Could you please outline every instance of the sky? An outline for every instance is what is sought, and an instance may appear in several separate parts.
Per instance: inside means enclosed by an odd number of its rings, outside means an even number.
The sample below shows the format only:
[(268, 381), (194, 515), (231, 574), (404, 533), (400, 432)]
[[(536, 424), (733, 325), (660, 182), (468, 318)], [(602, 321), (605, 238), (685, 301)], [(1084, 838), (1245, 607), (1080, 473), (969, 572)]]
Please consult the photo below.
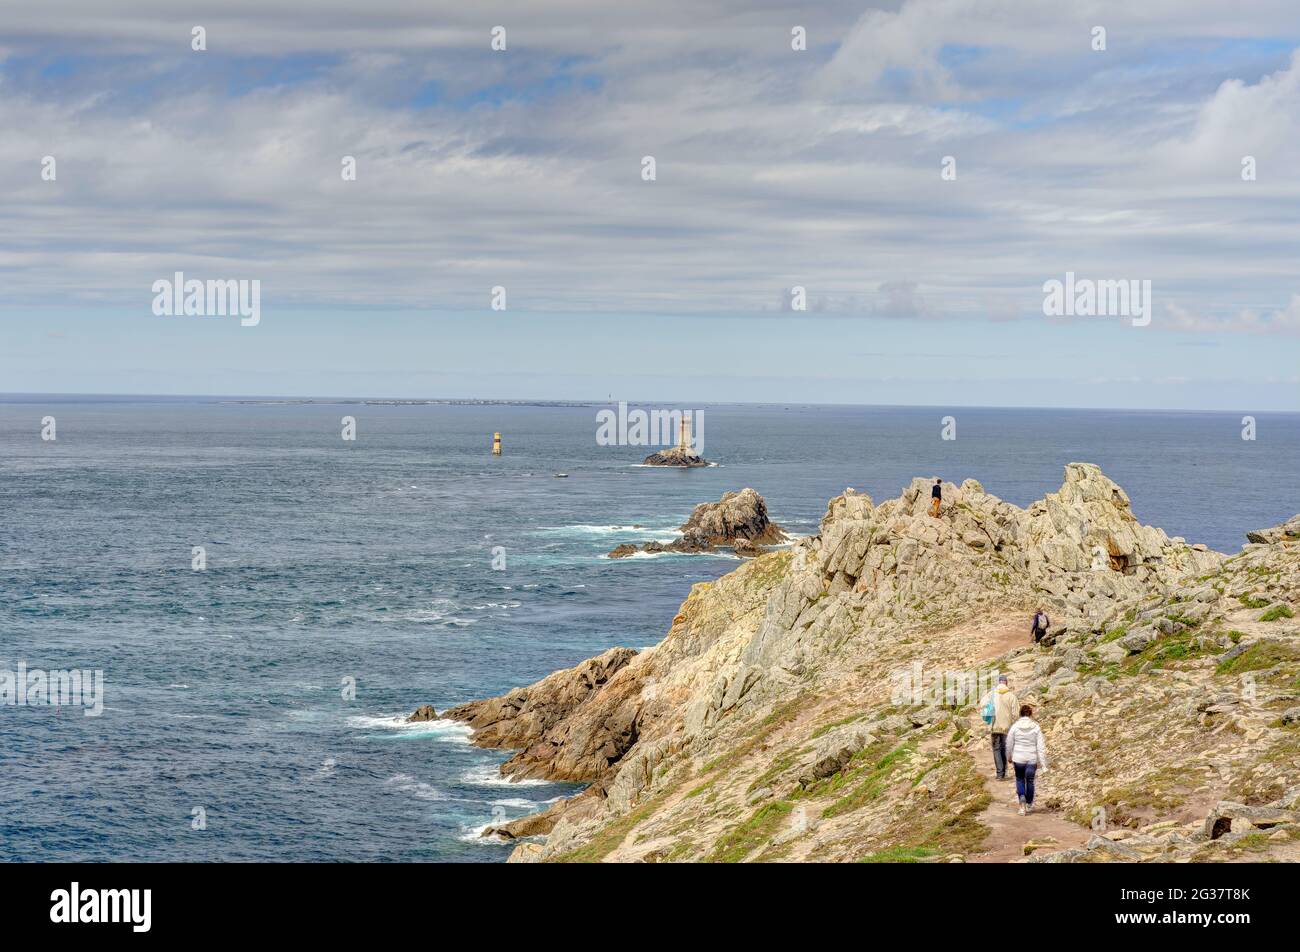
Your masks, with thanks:
[[(1073, 406), (1300, 411), (1300, 8), (1293, 0), (1034, 3), (991, 0), (781, 3), (770, 0), (522, 0), (461, 4), (409, 0), (295, 1), (53, 0), (5, 6), (0, 37), (0, 393), (128, 393), (443, 398)], [(180, 272), (188, 279), (259, 281), (260, 318), (155, 314), (155, 283)], [(1084, 280), (1150, 282), (1149, 322), (1124, 314), (1045, 315), (1044, 284), (1071, 274)]]

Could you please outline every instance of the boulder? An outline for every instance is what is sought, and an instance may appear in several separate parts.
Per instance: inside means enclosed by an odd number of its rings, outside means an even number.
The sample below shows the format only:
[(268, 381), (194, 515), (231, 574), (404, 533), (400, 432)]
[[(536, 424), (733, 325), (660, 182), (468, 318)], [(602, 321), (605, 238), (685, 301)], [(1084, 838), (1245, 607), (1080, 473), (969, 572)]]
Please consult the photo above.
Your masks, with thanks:
[(1251, 531), (1247, 533), (1247, 540), (1252, 543), (1271, 545), (1275, 544), (1300, 542), (1300, 513), (1281, 524), (1267, 529)]
[(1297, 815), (1294, 811), (1268, 806), (1252, 806), (1229, 801), (1221, 801), (1205, 818), (1203, 833), (1211, 839), (1217, 839), (1231, 832), (1254, 829), (1269, 829), (1278, 825), (1296, 823)]
[(428, 704), (423, 704), (407, 718), (407, 723), (431, 721), (438, 718), (437, 712), (433, 706)]

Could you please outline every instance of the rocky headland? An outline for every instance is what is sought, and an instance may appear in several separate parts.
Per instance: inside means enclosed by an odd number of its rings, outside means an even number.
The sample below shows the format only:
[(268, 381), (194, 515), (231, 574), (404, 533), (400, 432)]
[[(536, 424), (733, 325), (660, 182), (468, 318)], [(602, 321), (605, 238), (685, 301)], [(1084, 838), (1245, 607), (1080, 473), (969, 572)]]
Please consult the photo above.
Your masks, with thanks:
[(769, 519), (765, 500), (753, 488), (745, 488), (738, 492), (726, 492), (718, 502), (698, 504), (685, 523), (679, 527), (682, 536), (667, 544), (654, 541), (641, 544), (624, 543), (608, 553), (610, 558), (623, 558), (639, 552), (654, 553), (670, 552), (697, 553), (726, 549), (744, 557), (760, 555), (764, 547), (784, 544), (788, 539), (787, 533)]
[[(1060, 489), (1022, 510), (988, 493), (974, 480), (944, 485), (941, 517), (928, 515), (930, 481), (917, 478), (898, 497), (879, 503), (850, 489), (830, 502), (817, 534), (750, 560), (720, 579), (695, 585), (660, 643), (640, 652), (620, 647), (503, 696), (455, 707), (443, 715), (470, 724), (474, 744), (515, 751), (501, 769), (504, 776), (584, 782), (583, 793), (488, 832), (519, 840), (511, 861), (873, 861), (1184, 862), (1300, 859), (1300, 518), (1258, 532), (1235, 556), (1216, 553), (1139, 522), (1124, 491), (1092, 464), (1070, 463)], [(1035, 705), (1052, 761), (1038, 792), (1041, 810), (1026, 818), (1014, 815), (1014, 789), (992, 778), (987, 730), (978, 716), (979, 694), (995, 672), (1007, 673), (1021, 699)], [(1044, 644), (1031, 643), (1029, 614), (1045, 608), (1054, 621)]]

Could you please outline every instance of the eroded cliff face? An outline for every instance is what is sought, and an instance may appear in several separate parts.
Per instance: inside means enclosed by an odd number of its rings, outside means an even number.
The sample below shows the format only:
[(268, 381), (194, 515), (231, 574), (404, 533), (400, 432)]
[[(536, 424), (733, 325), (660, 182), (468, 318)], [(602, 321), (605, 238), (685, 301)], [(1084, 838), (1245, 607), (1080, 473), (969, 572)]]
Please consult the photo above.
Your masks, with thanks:
[[(447, 714), (475, 726), (474, 743), (519, 751), (502, 768), (507, 775), (590, 782), (582, 796), (501, 829), (505, 835), (546, 837), (518, 846), (512, 860), (974, 859), (1007, 852), (991, 804), (1006, 792), (980, 775), (987, 741), (970, 688), (996, 670), (1009, 671), (1022, 698), (1035, 702), (1058, 762), (1043, 799), (1060, 828), (1030, 852), (1055, 861), (1133, 858), (1152, 848), (1166, 858), (1205, 849), (1232, 856), (1238, 841), (1265, 830), (1250, 848), (1291, 849), (1290, 819), (1248, 829), (1245, 808), (1294, 809), (1300, 733), (1287, 712), (1297, 699), (1300, 635), (1283, 610), (1300, 605), (1300, 548), (1280, 530), (1232, 559), (1140, 523), (1123, 491), (1091, 464), (1069, 464), (1061, 489), (1023, 510), (991, 496), (974, 480), (944, 487), (941, 517), (929, 516), (929, 480), (920, 479), (880, 506), (852, 489), (831, 501), (817, 535), (754, 560), (715, 582), (695, 585), (661, 643), (637, 654), (621, 648), (498, 698), (462, 706)], [(1041, 607), (1053, 617), (1047, 645), (1029, 643), (1029, 614)], [(1212, 811), (1238, 812), (1201, 840), (1194, 836)], [(934, 692), (951, 675), (959, 690)], [(1291, 753), (1285, 767), (1264, 762)]]

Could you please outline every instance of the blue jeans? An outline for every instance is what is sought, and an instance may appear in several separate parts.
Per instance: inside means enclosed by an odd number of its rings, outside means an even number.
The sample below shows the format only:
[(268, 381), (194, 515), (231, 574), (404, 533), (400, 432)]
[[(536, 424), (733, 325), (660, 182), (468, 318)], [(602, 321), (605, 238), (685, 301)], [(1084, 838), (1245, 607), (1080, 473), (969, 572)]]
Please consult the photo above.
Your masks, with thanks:
[(1034, 795), (1034, 780), (1038, 764), (1034, 763), (1026, 764), (1014, 763), (1017, 793), (1018, 799), (1029, 805), (1033, 805)]

